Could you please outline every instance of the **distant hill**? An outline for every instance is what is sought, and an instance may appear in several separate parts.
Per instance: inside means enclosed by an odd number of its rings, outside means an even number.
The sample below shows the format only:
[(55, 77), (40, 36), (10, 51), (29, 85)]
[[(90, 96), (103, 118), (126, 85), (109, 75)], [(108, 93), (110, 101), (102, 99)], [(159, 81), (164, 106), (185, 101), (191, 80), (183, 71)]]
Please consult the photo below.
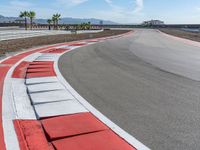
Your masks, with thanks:
[[(87, 22), (91, 22), (91, 24), (99, 24), (100, 21), (103, 21), (104, 24), (118, 24), (116, 23), (108, 20), (104, 20), (92, 18), (76, 18), (64, 17), (66, 18), (61, 18), (61, 21), (60, 19), (59, 23), (64, 24), (79, 24)], [(18, 17), (7, 17), (0, 15), (0, 23), (4, 23), (13, 22), (18, 19), (22, 19)], [(45, 24), (47, 23), (47, 19), (35, 19), (34, 22), (37, 23), (41, 24)]]

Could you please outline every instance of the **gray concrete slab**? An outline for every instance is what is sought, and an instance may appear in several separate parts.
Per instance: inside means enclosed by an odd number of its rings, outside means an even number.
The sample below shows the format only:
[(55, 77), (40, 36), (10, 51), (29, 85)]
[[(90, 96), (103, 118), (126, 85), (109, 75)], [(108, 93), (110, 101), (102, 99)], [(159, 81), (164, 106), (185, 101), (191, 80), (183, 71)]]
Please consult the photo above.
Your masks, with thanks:
[(38, 78), (29, 78), (25, 80), (27, 81), (25, 81), (27, 85), (37, 84), (46, 83), (53, 83), (58, 82), (58, 79), (55, 77), (42, 77)]
[(184, 150), (195, 150), (200, 149), (200, 83), (200, 48), (180, 42), (165, 36), (154, 30), (137, 30), (132, 36), (116, 39), (82, 48), (78, 50), (69, 52), (62, 56), (59, 62), (59, 68), (65, 78), (72, 86), (81, 95), (105, 115), (140, 141), (152, 149), (159, 150)]
[(56, 102), (68, 100), (73, 100), (74, 98), (68, 91), (64, 90), (57, 90), (55, 91), (40, 92), (36, 93), (30, 93), (30, 97), (32, 101), (32, 102), (34, 105), (44, 103)]
[(53, 82), (55, 83), (43, 83), (39, 84), (27, 85), (28, 92), (31, 93), (43, 92), (48, 91), (64, 90), (65, 90), (64, 86), (58, 82)]
[(68, 100), (70, 101), (65, 101), (50, 103), (36, 105), (34, 106), (36, 111), (36, 113), (39, 118), (53, 116), (64, 115), (78, 113), (84, 112), (88, 112), (89, 111), (85, 109), (78, 101), (74, 100)]

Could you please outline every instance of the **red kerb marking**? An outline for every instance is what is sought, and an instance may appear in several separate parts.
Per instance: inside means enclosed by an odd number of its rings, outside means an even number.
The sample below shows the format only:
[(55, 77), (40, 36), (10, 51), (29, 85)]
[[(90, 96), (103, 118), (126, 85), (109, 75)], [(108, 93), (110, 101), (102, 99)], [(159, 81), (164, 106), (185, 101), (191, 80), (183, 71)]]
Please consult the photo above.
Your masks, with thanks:
[(54, 49), (47, 50), (40, 53), (48, 53), (59, 54), (70, 50), (71, 49), (63, 48), (52, 48)]
[(74, 43), (72, 44), (67, 45), (69, 46), (83, 46), (87, 44), (85, 43)]
[(54, 149), (51, 144), (51, 143), (48, 142), (46, 138), (40, 122), (36, 120), (26, 120), (28, 121), (22, 120), (14, 120), (14, 125), (17, 135), (20, 147), (21, 150), (52, 150)]
[(28, 73), (26, 76), (26, 78), (32, 78), (45, 77), (51, 77), (56, 76), (55, 72), (40, 72), (38, 73)]
[(6, 75), (10, 68), (11, 67), (5, 66), (0, 66), (0, 148), (3, 150), (5, 150), (6, 149), (4, 141), (4, 137), (2, 121), (2, 102), (3, 88), (4, 82)]
[(97, 132), (89, 134), (82, 135), (64, 139), (55, 141), (52, 142), (56, 149), (57, 150), (66, 150), (66, 148), (70, 150), (136, 150), (135, 148), (130, 145), (114, 133), (110, 130), (104, 130), (106, 131)]
[(53, 66), (49, 65), (31, 65), (33, 66), (29, 66), (28, 69), (42, 69), (51, 68)]
[(26, 71), (29, 64), (29, 62), (24, 61), (20, 63), (15, 69), (12, 75), (12, 78), (25, 78), (26, 74)]
[(66, 137), (79, 135), (81, 134), (85, 134), (93, 132), (95, 132), (108, 129), (108, 127), (106, 126), (96, 118), (90, 113), (79, 113), (81, 114), (68, 115), (64, 116), (54, 117), (49, 119), (45, 119), (41, 121), (44, 128), (50, 139), (52, 140)]
[(56, 73), (55, 73), (53, 65), (54, 65), (54, 62), (50, 61), (35, 61), (31, 63), (30, 62), (29, 68), (28, 66), (26, 78), (44, 77), (52, 76), (56, 76)]
[(46, 68), (39, 68), (29, 69), (28, 68), (27, 73), (33, 73), (46, 72), (51, 72), (52, 70), (53, 69), (48, 67)]

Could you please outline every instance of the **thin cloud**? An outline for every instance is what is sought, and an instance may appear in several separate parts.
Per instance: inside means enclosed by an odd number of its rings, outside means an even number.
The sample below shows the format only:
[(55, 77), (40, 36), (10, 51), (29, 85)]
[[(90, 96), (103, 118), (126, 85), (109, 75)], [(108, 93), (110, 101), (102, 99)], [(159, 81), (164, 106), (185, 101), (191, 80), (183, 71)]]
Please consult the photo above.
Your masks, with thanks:
[(112, 4), (112, 0), (105, 0), (106, 3), (111, 4)]
[(73, 6), (78, 5), (84, 3), (88, 1), (89, 0), (56, 0), (57, 2), (61, 4), (67, 5), (70, 6), (68, 5)]
[(142, 16), (143, 15), (142, 11), (144, 6), (144, 4), (143, 0), (130, 0), (126, 3), (128, 3), (128, 5), (117, 5), (114, 0), (104, 0), (111, 8), (111, 10), (105, 10), (96, 12), (96, 13), (99, 18), (104, 17), (105, 19), (105, 16), (107, 20), (109, 20), (111, 19), (117, 22), (125, 23), (130, 22), (132, 22), (137, 19), (138, 16)]
[(121, 6), (116, 5), (113, 0), (104, 0), (112, 9), (116, 11), (116, 10), (120, 12), (126, 13), (126, 11), (128, 11), (135, 14), (135, 13), (139, 13), (143, 10), (144, 6), (144, 1), (142, 0), (133, 0), (132, 4), (130, 5), (133, 5), (132, 8), (134, 7), (134, 9), (130, 10), (126, 10), (129, 8), (125, 8)]
[(136, 6), (134, 12), (137, 13), (142, 11), (144, 6), (144, 4), (143, 0), (135, 0), (135, 4)]

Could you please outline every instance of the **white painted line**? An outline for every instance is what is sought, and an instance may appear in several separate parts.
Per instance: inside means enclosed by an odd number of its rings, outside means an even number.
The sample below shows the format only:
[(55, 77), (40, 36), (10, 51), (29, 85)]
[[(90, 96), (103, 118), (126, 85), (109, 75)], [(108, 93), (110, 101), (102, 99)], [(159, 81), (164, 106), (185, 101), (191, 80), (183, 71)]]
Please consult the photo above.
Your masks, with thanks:
[(51, 103), (41, 104), (35, 105), (35, 108), (37, 115), (39, 118), (44, 117), (54, 116), (63, 115), (78, 113), (84, 112), (88, 112), (89, 111), (85, 109), (78, 101), (74, 100), (70, 100), (68, 101), (64, 101)]
[(58, 91), (53, 91), (38, 93), (31, 93), (30, 95), (32, 102), (34, 105), (37, 104), (43, 103), (56, 102), (58, 101), (71, 100), (75, 98), (67, 91), (65, 90), (60, 90)]
[(66, 89), (65, 88), (63, 85), (58, 82), (54, 82), (52, 83), (43, 83), (39, 84), (27, 85), (28, 91), (30, 93), (42, 92), (47, 91), (62, 90)]
[(47, 83), (58, 82), (58, 79), (55, 77), (42, 77), (38, 78), (32, 78), (26, 79), (26, 83), (27, 85), (34, 84)]

